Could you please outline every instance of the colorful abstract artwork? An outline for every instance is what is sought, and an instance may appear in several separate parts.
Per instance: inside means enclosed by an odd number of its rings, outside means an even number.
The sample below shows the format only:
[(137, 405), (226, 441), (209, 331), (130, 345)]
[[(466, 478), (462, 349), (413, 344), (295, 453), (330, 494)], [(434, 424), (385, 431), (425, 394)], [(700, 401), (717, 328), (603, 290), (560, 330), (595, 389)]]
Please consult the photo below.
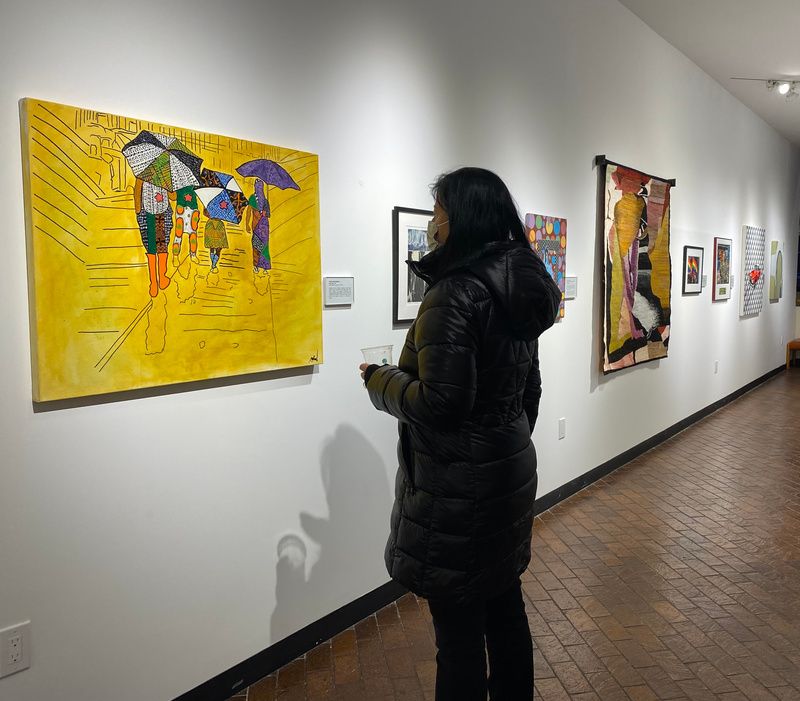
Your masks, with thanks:
[(756, 316), (760, 314), (763, 306), (765, 275), (765, 229), (757, 227), (744, 226), (742, 234), (742, 265), (740, 307), (740, 316)]
[(702, 290), (702, 282), (704, 251), (703, 247), (684, 246), (683, 265), (683, 281), (682, 290), (683, 294), (699, 294)]
[(34, 401), (46, 401), (322, 363), (318, 158), (314, 154), (26, 98), (20, 103), (26, 204)]
[(769, 299), (772, 301), (779, 301), (783, 295), (783, 243), (779, 241), (773, 240), (770, 244), (770, 267), (769, 290)]
[(558, 320), (564, 318), (565, 312), (566, 249), (567, 243), (567, 219), (538, 214), (526, 214), (525, 223), (527, 236), (532, 248), (542, 260), (561, 291), (561, 299)]
[(727, 238), (715, 237), (714, 244), (713, 280), (712, 291), (712, 300), (713, 302), (729, 299), (731, 295), (732, 249), (732, 240)]
[(670, 333), (671, 300), (670, 217), (670, 183), (624, 166), (607, 163), (600, 177), (604, 187), (603, 220), (605, 251), (604, 373), (609, 373), (667, 356)]

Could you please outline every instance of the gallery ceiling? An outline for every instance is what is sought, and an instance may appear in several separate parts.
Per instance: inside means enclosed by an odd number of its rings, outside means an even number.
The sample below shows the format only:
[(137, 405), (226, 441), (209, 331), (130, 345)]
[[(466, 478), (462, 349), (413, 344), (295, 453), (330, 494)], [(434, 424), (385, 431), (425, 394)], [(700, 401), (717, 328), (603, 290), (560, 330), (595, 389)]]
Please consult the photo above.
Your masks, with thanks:
[(769, 92), (763, 82), (731, 80), (732, 77), (776, 78), (800, 81), (800, 42), (797, 37), (800, 26), (800, 0), (676, 0), (619, 0), (667, 41), (684, 54), (793, 143), (800, 145), (800, 97), (789, 103), (777, 93)]

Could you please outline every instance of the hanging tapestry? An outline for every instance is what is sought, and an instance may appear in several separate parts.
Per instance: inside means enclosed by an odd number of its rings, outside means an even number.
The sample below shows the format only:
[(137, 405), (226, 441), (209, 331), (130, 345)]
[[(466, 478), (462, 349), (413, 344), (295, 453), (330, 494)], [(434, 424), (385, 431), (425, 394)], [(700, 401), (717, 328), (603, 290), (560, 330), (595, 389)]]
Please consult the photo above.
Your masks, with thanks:
[(667, 356), (670, 332), (670, 312), (671, 266), (669, 245), (670, 231), (670, 183), (621, 165), (607, 163), (600, 175), (604, 184), (603, 224), (605, 247), (605, 291), (603, 372), (607, 374), (621, 369)]

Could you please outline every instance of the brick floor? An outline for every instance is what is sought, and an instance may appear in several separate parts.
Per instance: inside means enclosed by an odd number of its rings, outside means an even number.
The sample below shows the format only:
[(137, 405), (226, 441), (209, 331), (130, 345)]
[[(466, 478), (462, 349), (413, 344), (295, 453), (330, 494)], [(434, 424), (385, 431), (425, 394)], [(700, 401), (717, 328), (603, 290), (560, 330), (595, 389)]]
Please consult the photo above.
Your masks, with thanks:
[[(523, 579), (535, 649), (536, 696), (546, 701), (565, 699), (646, 701), (650, 699), (800, 700), (800, 372), (791, 369), (535, 519), (532, 562)], [(240, 701), (433, 699), (435, 656), (429, 612), (424, 601), (408, 595), (235, 696)]]

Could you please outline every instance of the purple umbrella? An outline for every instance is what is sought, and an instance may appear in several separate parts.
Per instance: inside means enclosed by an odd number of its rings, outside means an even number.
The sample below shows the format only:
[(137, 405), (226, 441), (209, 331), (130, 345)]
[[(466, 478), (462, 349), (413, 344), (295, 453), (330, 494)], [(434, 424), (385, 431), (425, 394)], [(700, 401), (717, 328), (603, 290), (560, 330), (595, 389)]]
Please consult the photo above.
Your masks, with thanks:
[(300, 187), (283, 167), (274, 161), (267, 159), (254, 159), (241, 165), (236, 169), (239, 174), (244, 177), (255, 177), (263, 181), (265, 184), (277, 186), (281, 189), (291, 189), (300, 190)]

